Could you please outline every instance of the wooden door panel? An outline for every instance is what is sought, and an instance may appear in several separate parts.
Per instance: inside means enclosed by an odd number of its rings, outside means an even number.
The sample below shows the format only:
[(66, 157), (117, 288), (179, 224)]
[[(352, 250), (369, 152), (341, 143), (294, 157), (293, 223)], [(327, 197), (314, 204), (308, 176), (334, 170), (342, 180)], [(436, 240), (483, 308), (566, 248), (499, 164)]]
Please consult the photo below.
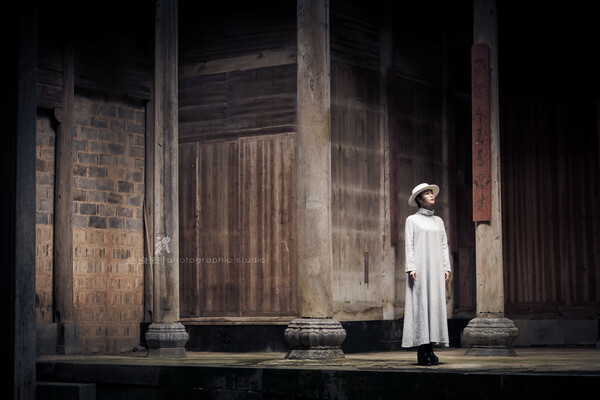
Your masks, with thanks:
[(294, 162), (295, 141), (293, 135), (284, 136), (244, 139), (240, 141), (240, 210), (242, 231), (240, 238), (241, 260), (240, 264), (241, 278), (241, 305), (242, 315), (288, 315), (295, 314), (295, 256), (296, 252), (295, 239), (295, 190), (296, 184)]
[(180, 267), (181, 308), (183, 317), (241, 317), (295, 315), (296, 255), (295, 232), (296, 186), (294, 157), (295, 139), (293, 135), (275, 135), (271, 136), (208, 142), (180, 143), (180, 253), (182, 260)]

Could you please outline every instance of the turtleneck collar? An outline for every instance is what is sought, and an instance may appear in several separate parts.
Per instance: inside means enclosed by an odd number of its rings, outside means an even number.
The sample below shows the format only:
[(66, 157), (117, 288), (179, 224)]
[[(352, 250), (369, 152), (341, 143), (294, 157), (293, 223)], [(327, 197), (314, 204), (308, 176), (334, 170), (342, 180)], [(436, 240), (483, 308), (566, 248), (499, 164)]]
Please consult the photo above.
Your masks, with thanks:
[(418, 212), (423, 215), (428, 216), (433, 216), (434, 214), (434, 210), (430, 210), (422, 207), (420, 208), (419, 208)]

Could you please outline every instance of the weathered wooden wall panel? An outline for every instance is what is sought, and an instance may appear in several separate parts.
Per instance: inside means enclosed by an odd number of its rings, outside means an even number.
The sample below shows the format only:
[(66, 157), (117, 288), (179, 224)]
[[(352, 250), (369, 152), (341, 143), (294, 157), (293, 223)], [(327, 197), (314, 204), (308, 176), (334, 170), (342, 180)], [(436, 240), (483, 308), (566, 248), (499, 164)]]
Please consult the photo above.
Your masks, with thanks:
[(180, 140), (187, 141), (218, 137), (231, 137), (295, 131), (296, 65), (282, 65), (207, 75), (194, 75), (180, 78)]
[(180, 65), (182, 72), (196, 71), (201, 72), (213, 60), (226, 60), (239, 61), (241, 57), (252, 55), (258, 58), (248, 66), (255, 68), (260, 59), (281, 51), (291, 51), (295, 55), (296, 15), (296, 3), (287, 1), (275, 2), (267, 0), (261, 0), (233, 5), (226, 2), (199, 2), (195, 0), (180, 0)]
[(385, 276), (382, 251), (384, 247), (379, 207), (383, 207), (380, 177), (383, 165), (383, 152), (380, 139), (379, 90), (379, 71), (332, 63), (332, 216), (333, 244), (333, 299), (337, 305), (334, 310), (344, 319), (382, 318), (382, 285), (381, 278)]
[(295, 253), (295, 171), (294, 162), (295, 140), (293, 135), (275, 135), (266, 137), (180, 144), (181, 259), (181, 308), (183, 317), (238, 317), (295, 315)]
[(38, 63), (37, 100), (39, 106), (43, 108), (53, 109), (62, 106), (63, 82), (63, 49), (62, 44), (49, 37), (40, 36)]
[[(397, 137), (397, 152), (399, 177), (398, 188), (400, 201), (399, 208), (399, 224), (400, 244), (397, 254), (397, 268), (399, 272), (396, 277), (396, 297), (397, 307), (402, 310), (404, 305), (405, 281), (406, 277), (404, 271), (405, 258), (404, 245), (404, 231), (405, 219), (417, 210), (409, 206), (407, 200), (414, 186), (422, 182), (438, 184), (441, 188), (444, 180), (444, 166), (442, 131), (442, 95), (440, 90), (433, 89), (416, 82), (398, 78), (395, 82), (390, 95), (390, 110), (395, 110), (390, 116), (390, 129)], [(436, 213), (448, 223), (447, 216), (441, 199), (448, 193), (440, 193), (440, 198), (436, 207)]]
[[(240, 230), (239, 226), (238, 151), (238, 143), (229, 141), (198, 144), (198, 174), (197, 195), (193, 206), (198, 214), (198, 222), (196, 234), (197, 242), (196, 264), (199, 269), (197, 293), (190, 292), (192, 297), (198, 295), (198, 303), (195, 316), (238, 316), (240, 290), (239, 285), (240, 265), (230, 260), (239, 254), (239, 242)], [(188, 303), (187, 292), (183, 295), (183, 303)], [(186, 236), (182, 241), (190, 240)]]
[(207, 259), (198, 266), (198, 278), (182, 289), (182, 303), (188, 305), (186, 317), (260, 318), (295, 315), (296, 254), (295, 241), (295, 177), (294, 152), (296, 124), (296, 67), (295, 63), (296, 17), (295, 3), (262, 1), (239, 5), (234, 10), (227, 4), (180, 1), (180, 20), (179, 129), (181, 148), (193, 143), (198, 148), (197, 189), (194, 201), (188, 200), (189, 206), (196, 210), (198, 222), (195, 234), (182, 232), (182, 242), (196, 241), (196, 258)]
[(186, 261), (180, 263), (180, 293), (184, 294), (180, 306), (181, 316), (197, 315), (199, 311), (198, 290), (200, 266), (197, 262), (188, 262), (196, 259), (198, 252), (198, 231), (197, 227), (199, 214), (196, 209), (197, 194), (198, 148), (196, 143), (187, 143), (179, 145), (179, 211), (180, 237), (187, 240), (180, 240), (179, 249), (181, 259)]
[(287, 126), (287, 130), (296, 123), (296, 65), (290, 65), (268, 67), (243, 71), (236, 71), (228, 74), (228, 131), (233, 132), (246, 132), (250, 134), (265, 128)]
[(214, 3), (209, 4), (183, 0), (180, 4), (180, 121), (179, 132), (181, 141), (192, 141), (209, 139), (295, 132), (296, 78), (296, 14), (295, 3), (261, 1), (239, 5), (232, 9), (229, 5)]
[(395, 266), (387, 230), (389, 226), (386, 220), (389, 208), (386, 190), (386, 158), (387, 126), (382, 128), (382, 100), (386, 101), (385, 93), (381, 93), (382, 81), (381, 58), (384, 3), (359, 1), (331, 1), (330, 6), (331, 48), (331, 115), (332, 211), (333, 301), (334, 317), (340, 320), (368, 320), (393, 318), (394, 285)]
[(296, 311), (296, 225), (295, 206), (296, 202), (295, 139), (294, 135), (240, 139), (240, 241), (239, 264), (241, 279), (241, 315), (295, 315)]
[(356, 65), (375, 70), (379, 70), (380, 60), (380, 26), (384, 10), (383, 3), (376, 0), (368, 3), (363, 0), (335, 0), (330, 2), (331, 50), (331, 60), (345, 64)]
[(503, 103), (503, 189), (504, 249), (506, 312), (511, 317), (597, 317), (600, 310), (600, 193), (598, 138), (595, 116), (595, 98), (561, 94), (553, 96), (512, 98)]

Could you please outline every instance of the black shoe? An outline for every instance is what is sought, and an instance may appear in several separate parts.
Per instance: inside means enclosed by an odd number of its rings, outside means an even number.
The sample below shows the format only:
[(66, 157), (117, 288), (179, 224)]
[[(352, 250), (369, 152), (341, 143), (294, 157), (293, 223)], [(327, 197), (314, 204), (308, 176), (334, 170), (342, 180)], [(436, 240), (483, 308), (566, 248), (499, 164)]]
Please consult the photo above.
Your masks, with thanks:
[(427, 350), (426, 345), (419, 345), (417, 349), (417, 355), (418, 365), (423, 366), (431, 366), (432, 362), (428, 354)]
[(434, 354), (432, 344), (430, 342), (430, 344), (425, 346), (427, 346), (427, 352), (426, 352), (431, 362), (431, 365), (438, 365), (439, 363), (439, 358)]

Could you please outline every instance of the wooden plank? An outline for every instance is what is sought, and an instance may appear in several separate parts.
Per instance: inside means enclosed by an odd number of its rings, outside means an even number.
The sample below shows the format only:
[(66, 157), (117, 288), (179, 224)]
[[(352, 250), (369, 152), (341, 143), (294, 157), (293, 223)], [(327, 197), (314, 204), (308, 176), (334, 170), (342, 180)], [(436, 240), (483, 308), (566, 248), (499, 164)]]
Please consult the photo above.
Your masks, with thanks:
[(240, 139), (240, 209), (241, 227), (244, 234), (240, 235), (240, 254), (241, 316), (259, 315), (289, 315), (295, 313), (295, 211), (295, 168), (293, 158), (295, 151), (295, 140), (292, 135), (287, 136)]
[(180, 242), (180, 259), (185, 261), (180, 262), (180, 294), (181, 302), (180, 307), (181, 317), (198, 316), (200, 303), (198, 297), (199, 275), (201, 266), (196, 260), (198, 254), (197, 219), (196, 201), (197, 197), (197, 181), (198, 149), (196, 143), (179, 144), (179, 176)]
[[(600, 229), (599, 208), (595, 201), (597, 194), (586, 189), (590, 182), (598, 182), (598, 170), (589, 168), (589, 161), (598, 157), (595, 139), (597, 126), (589, 111), (590, 103), (582, 98), (547, 96), (542, 99), (534, 97), (509, 99), (503, 122), (507, 134), (504, 140), (504, 171), (505, 187), (512, 188), (503, 192), (505, 216), (505, 251), (507, 311), (511, 315), (546, 316), (590, 316), (598, 307), (597, 275), (599, 271), (597, 233)], [(523, 200), (532, 195), (537, 201), (537, 207), (523, 207)], [(588, 207), (578, 207), (573, 205), (581, 198), (589, 199)]]
[(386, 284), (380, 279), (383, 275), (383, 238), (380, 232), (380, 219), (382, 203), (380, 199), (381, 187), (380, 173), (383, 167), (382, 157), (380, 121), (378, 112), (380, 99), (379, 86), (379, 74), (372, 70), (334, 62), (332, 66), (332, 226), (334, 239), (332, 243), (334, 280), (333, 285), (333, 299), (340, 304), (347, 302), (375, 302), (381, 300), (381, 291)]
[(199, 280), (199, 316), (229, 315), (233, 316), (238, 315), (239, 301), (239, 267), (234, 261), (238, 254), (237, 242), (239, 235), (237, 207), (238, 198), (237, 177), (237, 143), (230, 142), (210, 142), (199, 145), (198, 191), (195, 209), (198, 214), (197, 237), (198, 252), (196, 256), (200, 267)]
[[(187, 75), (189, 70), (200, 71), (204, 65), (209, 69), (218, 66), (224, 73), (228, 58), (232, 61), (231, 65), (236, 69), (254, 57), (268, 59), (279, 52), (293, 49), (294, 55), (296, 46), (296, 11), (294, 2), (276, 2), (259, 0), (251, 3), (237, 4), (232, 8), (230, 4), (224, 3), (203, 4), (196, 2), (180, 2), (181, 49), (180, 60), (183, 75)], [(261, 59), (256, 59), (253, 63), (261, 63)]]
[(492, 186), (491, 177), (490, 112), (490, 71), (489, 46), (483, 42), (472, 46), (471, 60), (472, 66), (472, 120), (473, 144), (472, 148), (473, 156), (473, 221), (491, 221), (491, 190)]
[(331, 59), (336, 62), (375, 70), (379, 70), (380, 52), (379, 27), (381, 16), (381, 7), (372, 7), (370, 3), (349, 1), (340, 2), (334, 1), (330, 3), (331, 37)]
[(181, 68), (180, 73), (180, 77), (185, 79), (207, 75), (220, 74), (236, 71), (241, 71), (285, 65), (296, 64), (295, 46), (280, 50), (262, 51), (252, 54), (213, 60), (201, 61), (189, 64)]
[(188, 77), (180, 80), (181, 91), (180, 95), (181, 101), (180, 115), (181, 119), (181, 140), (197, 140), (217, 137), (221, 138), (251, 135), (259, 135), (272, 132), (281, 133), (283, 129), (295, 132), (296, 118), (296, 65), (286, 65), (232, 72), (224, 74)]
[(281, 66), (255, 69), (246, 71), (228, 73), (228, 83), (227, 100), (228, 106), (227, 113), (228, 123), (227, 130), (233, 131), (291, 124), (296, 123), (296, 65)]

